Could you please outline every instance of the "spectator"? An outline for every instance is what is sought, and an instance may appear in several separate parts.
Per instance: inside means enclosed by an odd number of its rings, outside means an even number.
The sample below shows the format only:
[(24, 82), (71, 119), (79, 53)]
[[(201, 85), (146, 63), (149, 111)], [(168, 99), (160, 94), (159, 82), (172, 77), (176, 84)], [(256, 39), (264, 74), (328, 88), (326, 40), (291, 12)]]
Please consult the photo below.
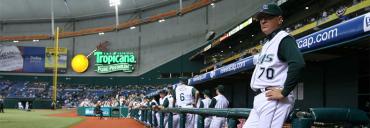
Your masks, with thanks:
[(340, 19), (343, 21), (345, 21), (349, 18), (348, 17), (344, 15), (346, 11), (346, 7), (344, 6), (343, 6), (339, 7), (339, 8), (336, 12), (336, 14), (339, 18)]
[(355, 5), (359, 3), (358, 0), (353, 0), (352, 6), (353, 5)]
[(328, 15), (326, 11), (324, 10), (322, 13), (322, 18), (326, 18)]

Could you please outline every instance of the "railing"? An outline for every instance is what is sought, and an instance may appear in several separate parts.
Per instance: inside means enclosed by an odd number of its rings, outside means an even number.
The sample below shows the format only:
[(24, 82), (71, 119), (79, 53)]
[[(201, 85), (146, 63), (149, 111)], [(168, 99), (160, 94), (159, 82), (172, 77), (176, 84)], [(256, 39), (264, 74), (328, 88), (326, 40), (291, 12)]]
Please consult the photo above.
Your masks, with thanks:
[(186, 114), (196, 114), (198, 115), (197, 126), (199, 128), (204, 128), (204, 119), (208, 116), (215, 116), (228, 118), (228, 128), (236, 128), (238, 119), (243, 118), (247, 119), (249, 115), (251, 109), (245, 108), (235, 108), (221, 109), (207, 108), (209, 109), (203, 108), (199, 108), (195, 109), (191, 108), (168, 108), (162, 109), (158, 111), (160, 114), (160, 120), (159, 125), (156, 125), (153, 121), (153, 116), (152, 114), (153, 110), (148, 108), (140, 108), (136, 109), (132, 109), (130, 113), (130, 116), (135, 118), (143, 122), (147, 122), (149, 126), (150, 125), (155, 126), (159, 126), (159, 128), (163, 128), (165, 127), (164, 120), (164, 113), (168, 113), (168, 128), (172, 128), (173, 124), (173, 113), (179, 114), (180, 116), (180, 128), (185, 128), (186, 118)]
[[(298, 128), (309, 128), (313, 126), (326, 127), (339, 127), (343, 126), (360, 127), (369, 127), (369, 119), (364, 111), (358, 109), (350, 108), (309, 108), (310, 112), (296, 110), (291, 113), (288, 118), (291, 124), (291, 125), (287, 127)], [(252, 109), (246, 108), (230, 108), (226, 109), (202, 108), (167, 108), (157, 111), (160, 112), (160, 121), (158, 125), (153, 122), (153, 110), (149, 108), (140, 108), (136, 109), (131, 109), (130, 116), (135, 118), (143, 122), (147, 122), (148, 125), (155, 126), (159, 126), (159, 128), (165, 128), (164, 119), (164, 113), (168, 113), (168, 128), (173, 128), (173, 113), (176, 113), (180, 115), (180, 128), (185, 128), (186, 118), (186, 114), (198, 114), (197, 128), (204, 128), (204, 119), (208, 116), (212, 116), (223, 117), (228, 118), (228, 128), (236, 128), (237, 124), (237, 120), (241, 118), (247, 119), (251, 110)]]

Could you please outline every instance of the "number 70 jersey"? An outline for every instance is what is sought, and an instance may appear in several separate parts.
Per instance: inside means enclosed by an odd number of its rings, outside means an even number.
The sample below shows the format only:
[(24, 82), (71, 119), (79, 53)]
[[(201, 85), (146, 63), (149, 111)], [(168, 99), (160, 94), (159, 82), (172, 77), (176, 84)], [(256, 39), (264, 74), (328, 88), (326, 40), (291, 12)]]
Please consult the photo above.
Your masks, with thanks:
[(269, 41), (264, 44), (260, 53), (260, 54), (254, 56), (256, 62), (254, 62), (256, 65), (252, 76), (250, 85), (253, 90), (261, 89), (272, 86), (283, 87), (287, 76), (288, 67), (287, 63), (281, 61), (278, 57), (279, 46), (281, 41), (284, 37), (289, 36), (289, 34), (288, 33), (284, 31), (280, 31)]

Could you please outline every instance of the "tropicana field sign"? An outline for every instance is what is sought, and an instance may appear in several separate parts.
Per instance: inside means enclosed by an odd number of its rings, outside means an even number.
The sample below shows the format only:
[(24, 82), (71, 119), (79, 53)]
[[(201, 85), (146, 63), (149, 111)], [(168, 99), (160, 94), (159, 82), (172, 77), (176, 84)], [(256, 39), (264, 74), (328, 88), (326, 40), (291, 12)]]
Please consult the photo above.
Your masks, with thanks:
[(97, 73), (109, 73), (114, 72), (121, 71), (125, 72), (130, 73), (134, 71), (134, 64), (136, 63), (136, 59), (134, 54), (131, 52), (94, 52), (94, 56), (96, 56), (96, 61), (94, 69)]

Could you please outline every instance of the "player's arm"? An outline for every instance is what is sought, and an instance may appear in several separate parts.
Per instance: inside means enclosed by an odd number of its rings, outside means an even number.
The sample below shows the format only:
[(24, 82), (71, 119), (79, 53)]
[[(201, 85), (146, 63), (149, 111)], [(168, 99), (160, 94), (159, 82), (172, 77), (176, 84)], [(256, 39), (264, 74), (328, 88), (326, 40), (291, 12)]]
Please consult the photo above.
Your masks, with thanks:
[(173, 101), (173, 106), (176, 106), (176, 90), (175, 92), (176, 88), (175, 87), (175, 90), (173, 92), (173, 99), (172, 103)]
[(217, 102), (218, 101), (214, 98), (213, 97), (209, 106), (209, 108), (215, 108), (215, 106)]
[(170, 107), (169, 106), (169, 102), (168, 98), (165, 98), (164, 102), (163, 100), (163, 105), (162, 106), (166, 108)]
[(200, 101), (199, 109), (200, 108), (204, 108), (204, 104), (203, 101)]
[(198, 103), (199, 95), (199, 91), (193, 87), (192, 89), (192, 93), (194, 97), (195, 100), (194, 101), (193, 106), (196, 107), (197, 101)]
[(290, 36), (286, 36), (282, 41), (279, 46), (278, 56), (280, 60), (285, 61), (288, 65), (287, 77), (284, 86), (284, 88), (281, 93), (284, 97), (288, 96), (293, 89), (294, 89), (297, 84), (299, 79), (300, 79), (303, 69), (305, 66), (304, 58), (303, 58), (302, 54), (298, 48), (296, 42), (294, 38)]
[(166, 99), (164, 100), (162, 105), (160, 105), (153, 109), (159, 109), (168, 108), (169, 104), (169, 102), (168, 98), (164, 98)]

